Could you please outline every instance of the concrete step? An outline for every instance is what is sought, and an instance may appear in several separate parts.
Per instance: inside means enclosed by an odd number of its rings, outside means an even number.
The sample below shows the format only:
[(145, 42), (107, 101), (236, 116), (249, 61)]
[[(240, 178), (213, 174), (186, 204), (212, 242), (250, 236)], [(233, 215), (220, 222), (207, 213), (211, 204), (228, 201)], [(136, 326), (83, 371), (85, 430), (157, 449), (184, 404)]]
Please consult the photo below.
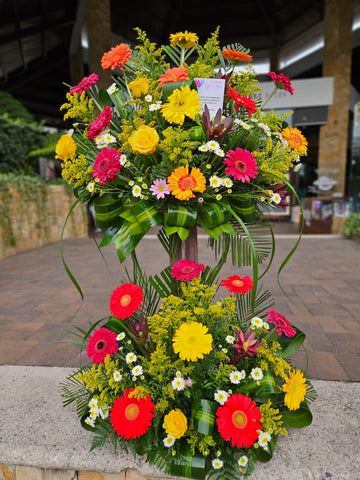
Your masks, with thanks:
[[(103, 479), (165, 478), (164, 474), (141, 459), (135, 459), (121, 451), (115, 453), (111, 444), (90, 453), (92, 434), (82, 429), (79, 424), (74, 407), (63, 408), (58, 386), (73, 370), (68, 368), (48, 367), (10, 366), (0, 366), (0, 478), (16, 480), (31, 479)], [(290, 429), (288, 437), (280, 437), (272, 462), (258, 465), (250, 480), (360, 480), (360, 383), (352, 383), (317, 380), (313, 383), (320, 397), (311, 405), (314, 418), (312, 425), (303, 429)], [(16, 472), (33, 472), (25, 475), (19, 473), (16, 477)]]

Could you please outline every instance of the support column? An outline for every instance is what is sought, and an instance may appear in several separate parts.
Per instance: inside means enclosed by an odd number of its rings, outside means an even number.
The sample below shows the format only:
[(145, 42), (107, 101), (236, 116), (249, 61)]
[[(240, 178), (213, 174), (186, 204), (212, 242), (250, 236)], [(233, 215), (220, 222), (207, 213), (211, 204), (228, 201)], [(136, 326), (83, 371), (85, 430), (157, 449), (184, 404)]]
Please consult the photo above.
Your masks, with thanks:
[(337, 170), (329, 175), (338, 182), (331, 193), (339, 192), (344, 196), (347, 154), (350, 90), (351, 80), (352, 38), (352, 28), (354, 4), (354, 0), (325, 0), (325, 16), (323, 77), (334, 76), (334, 89), (333, 104), (329, 107), (328, 116), (328, 123), (320, 128), (319, 155), (319, 177), (325, 174), (328, 169)]
[(111, 21), (110, 0), (103, 0), (100, 2), (97, 0), (86, 0), (86, 21), (88, 41), (89, 48), (88, 52), (89, 64), (89, 74), (96, 73), (99, 77), (98, 87), (105, 88), (109, 86), (111, 82), (111, 70), (103, 70), (101, 66), (101, 59), (104, 53), (108, 51), (112, 47), (111, 32)]

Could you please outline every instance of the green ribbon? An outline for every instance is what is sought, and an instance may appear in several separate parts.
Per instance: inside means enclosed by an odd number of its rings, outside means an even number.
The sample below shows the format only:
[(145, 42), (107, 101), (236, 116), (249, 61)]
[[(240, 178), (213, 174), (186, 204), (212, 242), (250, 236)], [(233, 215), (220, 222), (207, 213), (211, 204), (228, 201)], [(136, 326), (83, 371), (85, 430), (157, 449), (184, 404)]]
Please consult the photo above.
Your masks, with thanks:
[(212, 203), (204, 205), (200, 205), (198, 208), (198, 224), (213, 238), (217, 240), (221, 233), (225, 232), (229, 234), (236, 235), (236, 232), (232, 226), (229, 222), (232, 216), (225, 206), (219, 202), (217, 203)]
[(175, 233), (177, 233), (182, 241), (185, 241), (189, 234), (190, 228), (195, 225), (197, 216), (197, 210), (190, 210), (188, 207), (180, 205), (173, 205), (169, 204), (166, 209), (164, 215), (164, 226), (166, 235), (169, 236)]
[(255, 223), (255, 200), (252, 198), (240, 198), (233, 196), (230, 202), (232, 208), (239, 216), (245, 223)]
[(215, 414), (218, 407), (216, 403), (205, 399), (200, 399), (198, 398), (193, 401), (192, 405), (191, 414), (191, 424), (195, 430), (205, 435), (211, 435), (215, 424)]
[(189, 446), (188, 445), (181, 449), (181, 453), (179, 457), (174, 457), (170, 465), (170, 474), (176, 476), (191, 478), (195, 479), (204, 480), (206, 475), (205, 464), (205, 457), (201, 455), (197, 454), (193, 455)]

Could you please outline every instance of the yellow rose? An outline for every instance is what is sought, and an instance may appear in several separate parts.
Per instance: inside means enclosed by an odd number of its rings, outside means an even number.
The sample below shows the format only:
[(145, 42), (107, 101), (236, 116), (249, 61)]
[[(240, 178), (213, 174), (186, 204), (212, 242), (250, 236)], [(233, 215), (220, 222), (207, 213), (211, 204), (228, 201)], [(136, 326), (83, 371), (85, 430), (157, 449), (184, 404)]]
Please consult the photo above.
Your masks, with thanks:
[(72, 157), (76, 152), (77, 148), (76, 144), (72, 138), (72, 137), (66, 134), (62, 135), (58, 142), (56, 146), (56, 154), (55, 158), (58, 158), (65, 161)]
[(159, 136), (155, 128), (152, 128), (145, 125), (141, 125), (138, 129), (132, 133), (128, 141), (133, 151), (133, 152), (142, 154), (146, 155), (149, 154), (154, 153), (157, 148), (159, 141)]
[(147, 95), (149, 88), (149, 80), (145, 78), (140, 78), (138, 79), (133, 81), (128, 84), (128, 86), (131, 90), (136, 98), (140, 98), (142, 94)]
[(166, 433), (171, 435), (178, 439), (182, 437), (185, 433), (187, 429), (187, 420), (185, 416), (181, 410), (177, 409), (171, 411), (164, 417), (164, 426)]

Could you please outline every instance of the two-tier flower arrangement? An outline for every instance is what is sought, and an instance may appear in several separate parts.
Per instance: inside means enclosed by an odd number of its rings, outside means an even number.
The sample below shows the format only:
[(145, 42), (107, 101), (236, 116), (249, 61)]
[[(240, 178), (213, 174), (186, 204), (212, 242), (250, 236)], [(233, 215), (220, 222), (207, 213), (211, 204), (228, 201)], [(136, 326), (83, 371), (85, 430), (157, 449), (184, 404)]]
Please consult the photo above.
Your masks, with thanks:
[[(94, 72), (68, 91), (64, 119), (73, 119), (73, 129), (61, 138), (56, 148), (57, 156), (63, 160), (63, 177), (73, 188), (78, 201), (94, 204), (96, 226), (106, 230), (100, 246), (114, 244), (121, 262), (131, 255), (134, 267), (133, 277), (114, 290), (110, 298), (108, 316), (87, 331), (76, 329), (90, 362), (74, 372), (62, 387), (66, 405), (76, 400), (82, 426), (94, 432), (93, 448), (104, 445), (108, 436), (114, 444), (137, 455), (144, 454), (149, 462), (171, 474), (196, 478), (234, 478), (241, 473), (249, 476), (257, 462), (271, 459), (278, 434), (286, 435), (286, 426), (305, 427), (312, 419), (308, 404), (314, 397), (313, 387), (302, 371), (291, 367), (289, 356), (302, 345), (305, 335), (272, 307), (271, 294), (258, 287), (258, 264), (272, 257), (262, 234), (256, 239), (256, 215), (260, 210), (286, 206), (288, 194), (295, 193), (288, 180), (288, 171), (300, 169), (300, 157), (307, 153), (307, 141), (298, 129), (289, 127), (284, 116), (265, 110), (258, 100), (259, 87), (249, 51), (237, 43), (220, 49), (217, 31), (201, 46), (195, 33), (181, 32), (170, 36), (170, 45), (157, 47), (137, 28), (139, 44), (133, 49), (122, 43), (104, 54), (101, 63), (103, 68), (119, 69), (120, 74), (106, 90), (97, 88), (98, 77)], [(138, 264), (135, 249), (144, 235), (157, 225), (159, 239), (170, 259), (170, 265), (158, 275), (147, 277)], [(206, 267), (193, 258), (181, 258), (181, 243), (188, 241), (197, 226), (209, 235), (210, 245), (220, 258), (215, 268)], [(220, 284), (232, 294), (215, 302), (217, 278), (230, 250), (235, 267), (253, 266), (253, 277), (233, 275)], [(275, 88), (293, 93), (291, 82), (284, 75), (269, 72)]]

